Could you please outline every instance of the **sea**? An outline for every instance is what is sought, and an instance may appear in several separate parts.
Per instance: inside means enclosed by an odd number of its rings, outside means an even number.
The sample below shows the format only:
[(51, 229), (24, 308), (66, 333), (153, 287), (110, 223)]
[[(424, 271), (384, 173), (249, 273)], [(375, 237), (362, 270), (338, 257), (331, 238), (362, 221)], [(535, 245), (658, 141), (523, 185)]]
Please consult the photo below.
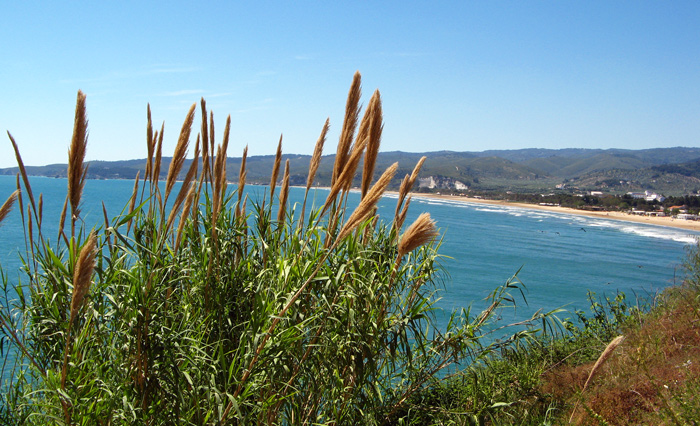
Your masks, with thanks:
[[(439, 300), (436, 304), (442, 318), (452, 310), (472, 307), (472, 312), (479, 312), (488, 306), (486, 299), (496, 287), (505, 283), (515, 274), (524, 287), (524, 298), (515, 290), (517, 309), (500, 312), (503, 321), (514, 322), (528, 317), (538, 310), (549, 311), (562, 308), (559, 318), (574, 318), (576, 309), (586, 310), (590, 307), (587, 297), (589, 291), (600, 297), (613, 297), (623, 291), (632, 304), (638, 298), (650, 299), (665, 288), (681, 282), (683, 277), (682, 265), (688, 250), (695, 245), (700, 233), (686, 230), (631, 222), (610, 220), (525, 208), (416, 197), (411, 203), (406, 224), (410, 224), (420, 213), (428, 212), (437, 223), (442, 241), (440, 248), (440, 265), (443, 271), (436, 283)], [(122, 212), (133, 189), (133, 180), (86, 180), (82, 205), (82, 218), (85, 227), (104, 226), (103, 205), (111, 219)], [(20, 255), (25, 253), (24, 232), (19, 211), (17, 205), (0, 227), (0, 264), (8, 280), (13, 284), (20, 276)], [(66, 196), (67, 182), (64, 178), (29, 177), (36, 201), (41, 193), (43, 200), (43, 227), (45, 235), (56, 236), (60, 213)], [(382, 220), (391, 221), (397, 201), (396, 196), (388, 195), (379, 201), (378, 212)], [(16, 189), (15, 176), (0, 176), (0, 204)], [(268, 193), (268, 187), (248, 185), (245, 189), (253, 200)], [(304, 188), (291, 188), (289, 202), (301, 204)], [(324, 202), (327, 190), (317, 189), (311, 196), (317, 206)], [(349, 200), (350, 205), (359, 203), (359, 194), (351, 192)]]

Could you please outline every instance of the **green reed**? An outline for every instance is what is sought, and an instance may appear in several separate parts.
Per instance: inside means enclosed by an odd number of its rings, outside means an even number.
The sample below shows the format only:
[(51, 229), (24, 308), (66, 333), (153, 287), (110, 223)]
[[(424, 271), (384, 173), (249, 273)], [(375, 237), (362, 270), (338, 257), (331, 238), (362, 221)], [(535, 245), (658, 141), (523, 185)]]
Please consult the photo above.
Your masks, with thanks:
[[(458, 362), (475, 362), (500, 344), (481, 344), (482, 330), (497, 311), (491, 308), (514, 303), (507, 291), (517, 288), (511, 281), (494, 294), (492, 307), (477, 316), (467, 311), (453, 313), (445, 329), (438, 329), (435, 322), (436, 282), (440, 273), (436, 224), (424, 214), (402, 233), (410, 191), (422, 163), (402, 183), (395, 218), (378, 218), (375, 205), (394, 177), (396, 164), (375, 178), (374, 163), (382, 135), (381, 102), (376, 91), (360, 122), (360, 75), (356, 74), (349, 94), (330, 194), (321, 206), (288, 206), (288, 169), (280, 176), (281, 140), (268, 194), (258, 201), (242, 196), (246, 172), (243, 160), (238, 185), (228, 185), (226, 165), (230, 120), (226, 124), (221, 144), (215, 145), (213, 115), (207, 117), (206, 102), (201, 102), (201, 132), (197, 135), (192, 164), (186, 171), (184, 166), (194, 121), (195, 105), (187, 113), (165, 181), (165, 194), (160, 189), (163, 129), (154, 132), (148, 107), (146, 170), (141, 181), (137, 175), (133, 193), (121, 214), (111, 219), (104, 213), (105, 225), (92, 230), (80, 228), (80, 198), (86, 174), (87, 121), (84, 95), (79, 92), (75, 132), (69, 156), (71, 177), (57, 240), (41, 231), (41, 202), (36, 203), (16, 144), (10, 135), (21, 170), (15, 194), (24, 223), (27, 249), (23, 259), (24, 276), (15, 287), (18, 297), (9, 297), (7, 280), (3, 279), (6, 294), (0, 313), (5, 360), (2, 420), (18, 424), (385, 424), (399, 422), (412, 395), (448, 376), (441, 372)], [(347, 195), (362, 161), (362, 202), (353, 210), (347, 206)], [(312, 158), (306, 193), (313, 183), (328, 127), (326, 121)], [(174, 181), (184, 181), (176, 194)], [(71, 229), (63, 229), (67, 213)]]

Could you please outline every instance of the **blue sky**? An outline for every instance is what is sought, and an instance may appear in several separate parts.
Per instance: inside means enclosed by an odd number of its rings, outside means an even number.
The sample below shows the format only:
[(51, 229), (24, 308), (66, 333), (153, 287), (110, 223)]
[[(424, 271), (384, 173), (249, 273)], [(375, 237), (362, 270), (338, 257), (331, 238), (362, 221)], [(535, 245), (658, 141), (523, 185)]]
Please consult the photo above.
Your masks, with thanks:
[[(272, 154), (282, 133), (284, 153), (309, 154), (327, 116), (332, 124), (325, 153), (333, 153), (342, 121), (345, 99), (354, 71), (359, 70), (363, 77), (363, 104), (377, 87), (382, 93), (385, 121), (382, 150), (424, 151), (443, 150), (466, 151), (527, 148), (641, 148), (700, 145), (700, 2), (593, 1), (327, 2), (41, 2), (19, 1), (0, 5), (0, 127), (13, 133), (27, 166), (66, 162), (77, 90), (86, 92), (90, 131), (87, 159), (113, 160), (145, 157), (146, 104), (150, 102), (156, 126), (165, 121), (164, 154), (170, 155), (189, 105), (204, 97), (215, 116), (219, 141), (227, 114), (232, 117), (230, 156), (239, 156), (247, 143), (251, 155)], [(0, 167), (15, 166), (9, 138), (0, 144)]]

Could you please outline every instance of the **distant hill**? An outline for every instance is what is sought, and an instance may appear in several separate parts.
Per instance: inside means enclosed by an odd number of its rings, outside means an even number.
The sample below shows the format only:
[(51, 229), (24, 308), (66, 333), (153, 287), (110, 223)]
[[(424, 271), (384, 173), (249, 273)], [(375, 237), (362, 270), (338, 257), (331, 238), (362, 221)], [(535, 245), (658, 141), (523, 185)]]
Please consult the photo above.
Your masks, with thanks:
[[(494, 190), (511, 190), (523, 192), (553, 191), (557, 185), (573, 191), (599, 190), (616, 193), (649, 189), (663, 192), (667, 195), (682, 195), (700, 190), (700, 148), (677, 147), (637, 150), (608, 149), (542, 149), (490, 150), (479, 152), (438, 151), (422, 153), (396, 151), (380, 153), (377, 162), (377, 174), (394, 162), (399, 162), (399, 169), (392, 185), (397, 186), (405, 174), (409, 174), (418, 160), (425, 155), (427, 159), (420, 174), (422, 185), (436, 190), (441, 188), (453, 190), (467, 188), (483, 191)], [(123, 161), (93, 161), (89, 163), (88, 179), (133, 179), (138, 171), (144, 172), (146, 159)], [(268, 184), (275, 156), (251, 156), (247, 160), (247, 178), (250, 183)], [(290, 162), (290, 180), (293, 185), (303, 185), (306, 181), (310, 156), (289, 154), (282, 157)], [(66, 177), (66, 164), (52, 164), (45, 166), (28, 166), (27, 171), (30, 175)], [(323, 156), (316, 180), (316, 185), (329, 186), (335, 155)], [(236, 182), (242, 158), (230, 157), (227, 161), (228, 179)], [(162, 160), (161, 174), (165, 176), (171, 159), (165, 156)], [(0, 169), (0, 174), (17, 174), (18, 168)]]

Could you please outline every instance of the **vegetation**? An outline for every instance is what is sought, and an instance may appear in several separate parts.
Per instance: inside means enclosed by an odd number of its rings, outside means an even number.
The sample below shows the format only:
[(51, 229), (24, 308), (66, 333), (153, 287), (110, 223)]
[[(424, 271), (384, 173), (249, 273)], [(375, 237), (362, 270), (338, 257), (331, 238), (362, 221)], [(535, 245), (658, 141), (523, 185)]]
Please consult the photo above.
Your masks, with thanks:
[(589, 425), (697, 425), (700, 415), (700, 278), (700, 244), (689, 252), (686, 264), (687, 279), (682, 286), (669, 288), (653, 300), (631, 305), (622, 294), (600, 299), (590, 293), (591, 313), (577, 312), (576, 322), (568, 322), (568, 333), (546, 337), (504, 348), (498, 353), (466, 368), (458, 375), (445, 382), (438, 383), (415, 395), (411, 399), (414, 418), (422, 419), (416, 424), (495, 424), (541, 425), (564, 424)]
[[(412, 225), (404, 227), (411, 191), (424, 160), (402, 179), (394, 218), (379, 218), (374, 207), (399, 168), (391, 164), (376, 180), (374, 172), (382, 127), (380, 92), (375, 92), (360, 120), (360, 75), (356, 74), (348, 96), (346, 113), (331, 175), (331, 191), (322, 206), (291, 208), (286, 201), (291, 180), (289, 160), (282, 166), (281, 140), (273, 164), (268, 194), (256, 201), (243, 196), (248, 172), (244, 149), (234, 189), (227, 182), (228, 119), (219, 145), (215, 146), (214, 125), (201, 101), (201, 132), (197, 135), (193, 161), (186, 160), (197, 105), (190, 107), (165, 174), (162, 154), (163, 130), (153, 130), (149, 106), (147, 130), (147, 159), (142, 177), (136, 176), (133, 193), (121, 214), (95, 229), (83, 229), (80, 208), (86, 173), (87, 121), (84, 95), (79, 91), (67, 171), (68, 189), (57, 235), (49, 235), (42, 211), (42, 196), (35, 198), (17, 144), (10, 134), (18, 163), (17, 190), (0, 209), (0, 222), (17, 203), (25, 231), (24, 276), (14, 285), (2, 274), (4, 300), (0, 309), (3, 390), (0, 420), (12, 424), (197, 424), (413, 424), (423, 418), (412, 410), (417, 398), (451, 380), (445, 370), (456, 363), (471, 364), (535, 335), (535, 329), (519, 327), (506, 340), (484, 340), (502, 307), (515, 303), (519, 282), (514, 278), (494, 291), (489, 309), (475, 316), (468, 310), (452, 313), (445, 330), (436, 328), (433, 308), (438, 275), (437, 230), (429, 215), (421, 215)], [(308, 166), (306, 195), (315, 182), (329, 122), (325, 123)], [(360, 164), (362, 200), (354, 209), (347, 205), (347, 195)], [(531, 319), (551, 327), (554, 320), (545, 314)]]

